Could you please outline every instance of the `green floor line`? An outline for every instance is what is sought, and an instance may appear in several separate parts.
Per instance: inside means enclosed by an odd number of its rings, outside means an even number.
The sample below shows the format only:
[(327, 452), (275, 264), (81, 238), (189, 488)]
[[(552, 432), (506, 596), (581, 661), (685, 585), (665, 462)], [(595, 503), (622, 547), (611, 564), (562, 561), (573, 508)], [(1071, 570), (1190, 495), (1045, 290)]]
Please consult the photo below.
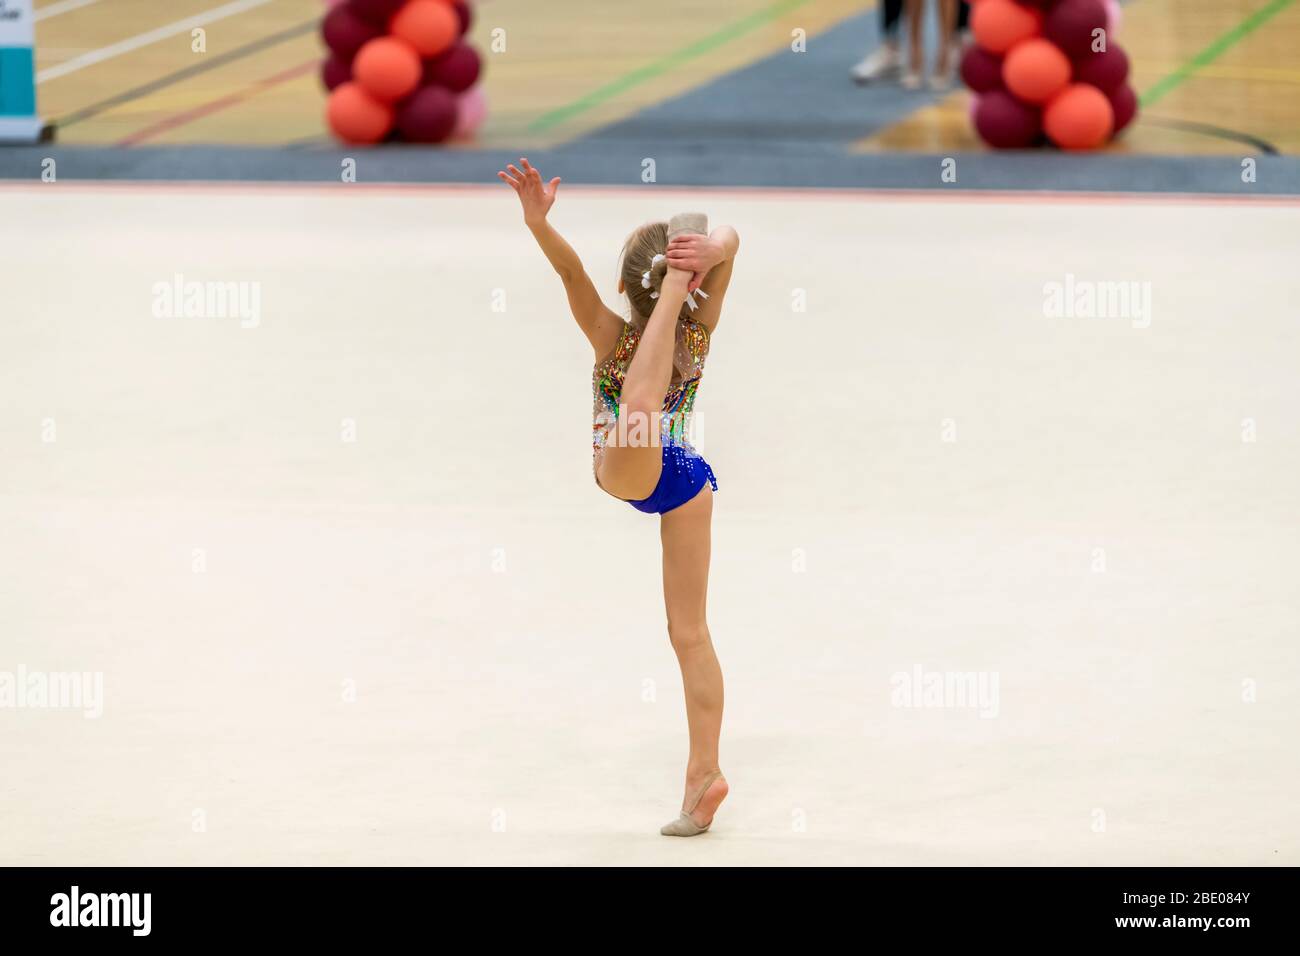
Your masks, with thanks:
[(528, 127), (530, 132), (545, 131), (617, 96), (647, 81), (667, 73), (683, 64), (710, 52), (798, 7), (805, 5), (811, 0), (782, 0), (726, 26), (651, 63), (630, 72), (564, 106), (542, 115)]
[(1149, 107), (1161, 99), (1200, 69), (1206, 66), (1291, 4), (1294, 0), (1274, 0), (1267, 5), (1218, 37), (1186, 63), (1162, 79), (1140, 97), (1142, 107)]

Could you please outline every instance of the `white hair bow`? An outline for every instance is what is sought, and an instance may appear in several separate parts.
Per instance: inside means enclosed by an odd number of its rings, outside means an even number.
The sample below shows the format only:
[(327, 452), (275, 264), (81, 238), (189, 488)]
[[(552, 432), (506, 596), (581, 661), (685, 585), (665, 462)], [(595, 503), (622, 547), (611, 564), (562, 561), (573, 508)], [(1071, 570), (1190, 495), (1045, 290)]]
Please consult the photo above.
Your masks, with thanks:
[[(659, 262), (664, 261), (666, 257), (661, 254), (656, 254), (652, 259), (650, 264), (651, 268), (642, 273), (641, 286), (646, 289), (652, 289), (651, 271)], [(691, 312), (697, 311), (699, 305), (694, 296), (698, 296), (706, 300), (710, 298), (702, 288), (687, 293), (685, 300)], [(651, 291), (650, 299), (659, 299), (659, 291)]]
[[(650, 268), (643, 273), (641, 284), (644, 289), (652, 289), (651, 274), (651, 269), (666, 258), (663, 254), (657, 254), (651, 259)], [(650, 296), (651, 300), (659, 298), (659, 291), (652, 291)]]

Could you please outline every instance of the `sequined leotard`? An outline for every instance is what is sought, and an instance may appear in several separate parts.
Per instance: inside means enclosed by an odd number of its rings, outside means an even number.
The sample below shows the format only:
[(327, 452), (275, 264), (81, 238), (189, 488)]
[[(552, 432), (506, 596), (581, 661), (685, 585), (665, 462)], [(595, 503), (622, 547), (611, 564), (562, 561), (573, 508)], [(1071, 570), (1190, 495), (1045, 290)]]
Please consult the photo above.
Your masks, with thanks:
[[(710, 334), (702, 324), (684, 318), (677, 323), (672, 379), (664, 399), (660, 422), (660, 441), (665, 450), (664, 464), (678, 472), (686, 468), (701, 468), (716, 491), (716, 482), (711, 470), (691, 444), (688, 437), (689, 422), (710, 344)], [(627, 370), (641, 338), (642, 331), (631, 324), (625, 324), (613, 353), (593, 368), (593, 473), (597, 468), (611, 433), (618, 425), (619, 402)]]

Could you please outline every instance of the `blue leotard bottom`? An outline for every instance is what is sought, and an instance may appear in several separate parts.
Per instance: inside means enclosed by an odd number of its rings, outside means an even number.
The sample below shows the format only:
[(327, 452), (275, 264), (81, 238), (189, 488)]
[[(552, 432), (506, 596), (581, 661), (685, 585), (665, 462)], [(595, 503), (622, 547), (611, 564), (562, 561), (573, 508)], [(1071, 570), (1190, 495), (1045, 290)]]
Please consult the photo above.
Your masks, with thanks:
[(661, 476), (653, 492), (645, 499), (628, 502), (641, 512), (663, 514), (691, 501), (701, 490), (707, 481), (715, 492), (718, 487), (713, 471), (705, 460), (693, 448), (673, 443), (664, 443)]

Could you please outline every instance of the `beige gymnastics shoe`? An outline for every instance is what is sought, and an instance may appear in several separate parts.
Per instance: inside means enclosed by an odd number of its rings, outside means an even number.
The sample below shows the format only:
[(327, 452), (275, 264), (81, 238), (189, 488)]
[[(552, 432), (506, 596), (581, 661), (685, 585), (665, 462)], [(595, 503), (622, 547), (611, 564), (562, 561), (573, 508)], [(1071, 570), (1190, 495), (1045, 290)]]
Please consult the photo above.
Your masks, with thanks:
[(688, 808), (681, 813), (677, 819), (663, 826), (660, 831), (662, 835), (669, 836), (689, 837), (699, 835), (707, 831), (711, 827), (712, 819), (703, 825), (697, 824), (691, 815), (699, 805), (705, 795), (715, 782), (724, 777), (720, 770), (712, 773), (705, 782)]
[(708, 234), (708, 219), (706, 214), (700, 213), (682, 213), (673, 216), (669, 221), (668, 234), (669, 241), (680, 235), (689, 234)]

